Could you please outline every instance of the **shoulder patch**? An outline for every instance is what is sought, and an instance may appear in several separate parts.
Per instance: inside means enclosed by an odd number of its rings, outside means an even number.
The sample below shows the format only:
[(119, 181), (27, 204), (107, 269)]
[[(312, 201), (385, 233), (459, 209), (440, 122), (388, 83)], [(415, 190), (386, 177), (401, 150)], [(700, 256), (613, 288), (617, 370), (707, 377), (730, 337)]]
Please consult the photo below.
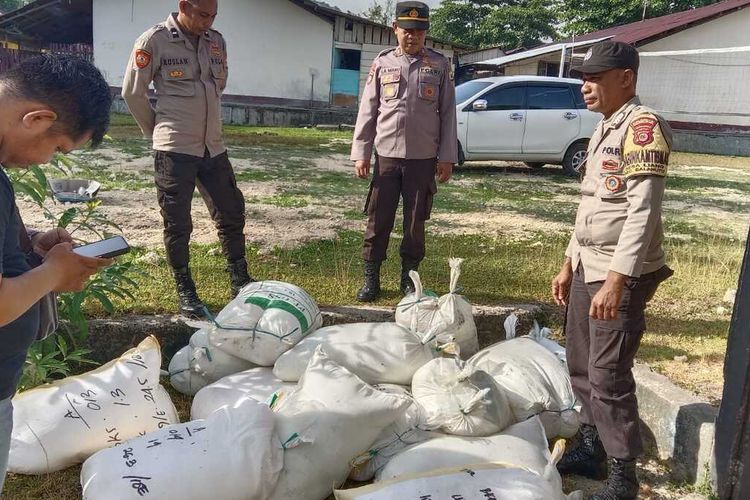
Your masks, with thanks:
[(633, 118), (629, 124), (626, 133), (622, 151), (623, 165), (623, 173), (626, 179), (637, 175), (647, 175), (666, 176), (669, 162), (670, 148), (662, 132), (658, 119), (653, 114), (643, 114)]
[(141, 69), (148, 67), (151, 62), (152, 58), (152, 54), (144, 49), (137, 49), (135, 52), (135, 63), (138, 68)]

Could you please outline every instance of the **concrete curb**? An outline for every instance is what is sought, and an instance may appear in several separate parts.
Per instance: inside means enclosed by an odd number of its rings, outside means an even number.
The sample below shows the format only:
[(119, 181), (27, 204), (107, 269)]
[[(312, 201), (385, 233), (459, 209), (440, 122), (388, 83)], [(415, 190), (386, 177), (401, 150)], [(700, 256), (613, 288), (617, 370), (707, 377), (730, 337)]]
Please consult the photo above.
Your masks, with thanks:
[(713, 473), (713, 459), (715, 424), (718, 410), (689, 392), (676, 386), (666, 377), (652, 371), (648, 366), (637, 364), (633, 370), (637, 385), (637, 394), (645, 446), (656, 456), (664, 460), (670, 460), (672, 467), (672, 477), (675, 481), (701, 485), (712, 482)]

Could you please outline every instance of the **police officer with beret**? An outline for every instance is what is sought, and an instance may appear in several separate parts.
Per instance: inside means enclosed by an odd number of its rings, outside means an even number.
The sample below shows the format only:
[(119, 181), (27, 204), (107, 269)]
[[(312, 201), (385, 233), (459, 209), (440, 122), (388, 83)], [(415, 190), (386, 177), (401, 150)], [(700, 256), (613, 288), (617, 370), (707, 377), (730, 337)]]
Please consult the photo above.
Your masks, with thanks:
[(403, 198), (403, 240), (400, 248), (401, 262), (400, 292), (407, 294), (414, 290), (408, 271), (417, 269), (425, 254), (425, 223), (430, 217), (433, 197), (437, 190), (435, 178), (442, 182), (450, 180), (453, 166), (457, 161), (457, 141), (454, 87), (451, 62), (438, 52), (425, 47), (425, 39), (429, 24), (429, 7), (421, 2), (399, 2), (396, 6), (396, 18), (393, 27), (398, 40), (398, 47), (385, 50), (376, 57), (371, 67), (362, 97), (355, 129), (351, 158), (355, 163), (356, 176), (365, 179), (369, 178), (372, 152), (376, 151), (373, 177), (365, 208), (368, 218), (363, 250), (365, 283), (356, 296), (358, 301), (372, 302), (380, 295), (380, 268), (386, 253), (400, 197)]
[(582, 65), (572, 68), (584, 81), (582, 92), (588, 109), (604, 114), (590, 141), (582, 179), (582, 198), (563, 267), (552, 283), (552, 293), (556, 303), (567, 305), (566, 323), (567, 359), (574, 391), (582, 407), (579, 445), (567, 452), (558, 465), (560, 471), (600, 479), (607, 477), (606, 486), (590, 498), (597, 500), (624, 500), (637, 498), (639, 488), (635, 461), (642, 451), (638, 411), (632, 367), (645, 327), (644, 310), (660, 283), (673, 274), (666, 264), (663, 246), (662, 208), (672, 136), (668, 122), (641, 103), (635, 93), (640, 58), (635, 48), (625, 43), (606, 41), (594, 45), (585, 56)]
[[(189, 267), (189, 241), (192, 230), (191, 203), (196, 185), (204, 200), (217, 229), (230, 274), (232, 294), (236, 295), (240, 288), (253, 280), (248, 274), (245, 258), (245, 204), (243, 195), (237, 187), (234, 173), (222, 138), (221, 99), (228, 77), (226, 44), (221, 34), (211, 28), (218, 11), (217, 0), (179, 0), (179, 12), (171, 14), (164, 22), (148, 30), (137, 40), (125, 74), (122, 95), (145, 136), (152, 139), (155, 152), (155, 178), (158, 199), (164, 222), (164, 239), (168, 262), (172, 268), (178, 292), (181, 313), (190, 317), (204, 316), (204, 306), (197, 294)], [(152, 81), (156, 92), (156, 102), (153, 108), (149, 102), (148, 89)]]

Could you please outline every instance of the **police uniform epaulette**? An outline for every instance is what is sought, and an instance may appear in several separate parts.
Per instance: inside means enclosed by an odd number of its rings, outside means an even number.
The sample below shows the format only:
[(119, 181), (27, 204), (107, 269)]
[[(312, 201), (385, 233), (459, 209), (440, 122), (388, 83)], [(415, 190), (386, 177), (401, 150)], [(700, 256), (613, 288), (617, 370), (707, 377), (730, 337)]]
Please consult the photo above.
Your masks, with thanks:
[(157, 33), (166, 29), (166, 25), (162, 23), (155, 25), (140, 36), (139, 39), (145, 42), (147, 42)]
[(442, 59), (449, 60), (445, 55), (431, 48), (425, 47), (425, 50), (429, 52), (431, 57), (432, 56), (437, 56), (437, 58)]
[(376, 57), (380, 57), (391, 52), (395, 51), (398, 48), (396, 47), (391, 47), (380, 52)]

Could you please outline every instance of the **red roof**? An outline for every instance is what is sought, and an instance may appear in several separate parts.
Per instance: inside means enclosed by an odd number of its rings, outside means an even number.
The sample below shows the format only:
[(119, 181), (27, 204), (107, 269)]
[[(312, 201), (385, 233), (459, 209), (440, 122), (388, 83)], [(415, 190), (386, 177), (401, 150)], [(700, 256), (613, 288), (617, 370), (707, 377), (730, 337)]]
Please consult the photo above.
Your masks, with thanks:
[(614, 40), (637, 45), (655, 40), (690, 27), (750, 6), (750, 0), (728, 0), (699, 8), (610, 28), (575, 37), (576, 42), (610, 37)]

